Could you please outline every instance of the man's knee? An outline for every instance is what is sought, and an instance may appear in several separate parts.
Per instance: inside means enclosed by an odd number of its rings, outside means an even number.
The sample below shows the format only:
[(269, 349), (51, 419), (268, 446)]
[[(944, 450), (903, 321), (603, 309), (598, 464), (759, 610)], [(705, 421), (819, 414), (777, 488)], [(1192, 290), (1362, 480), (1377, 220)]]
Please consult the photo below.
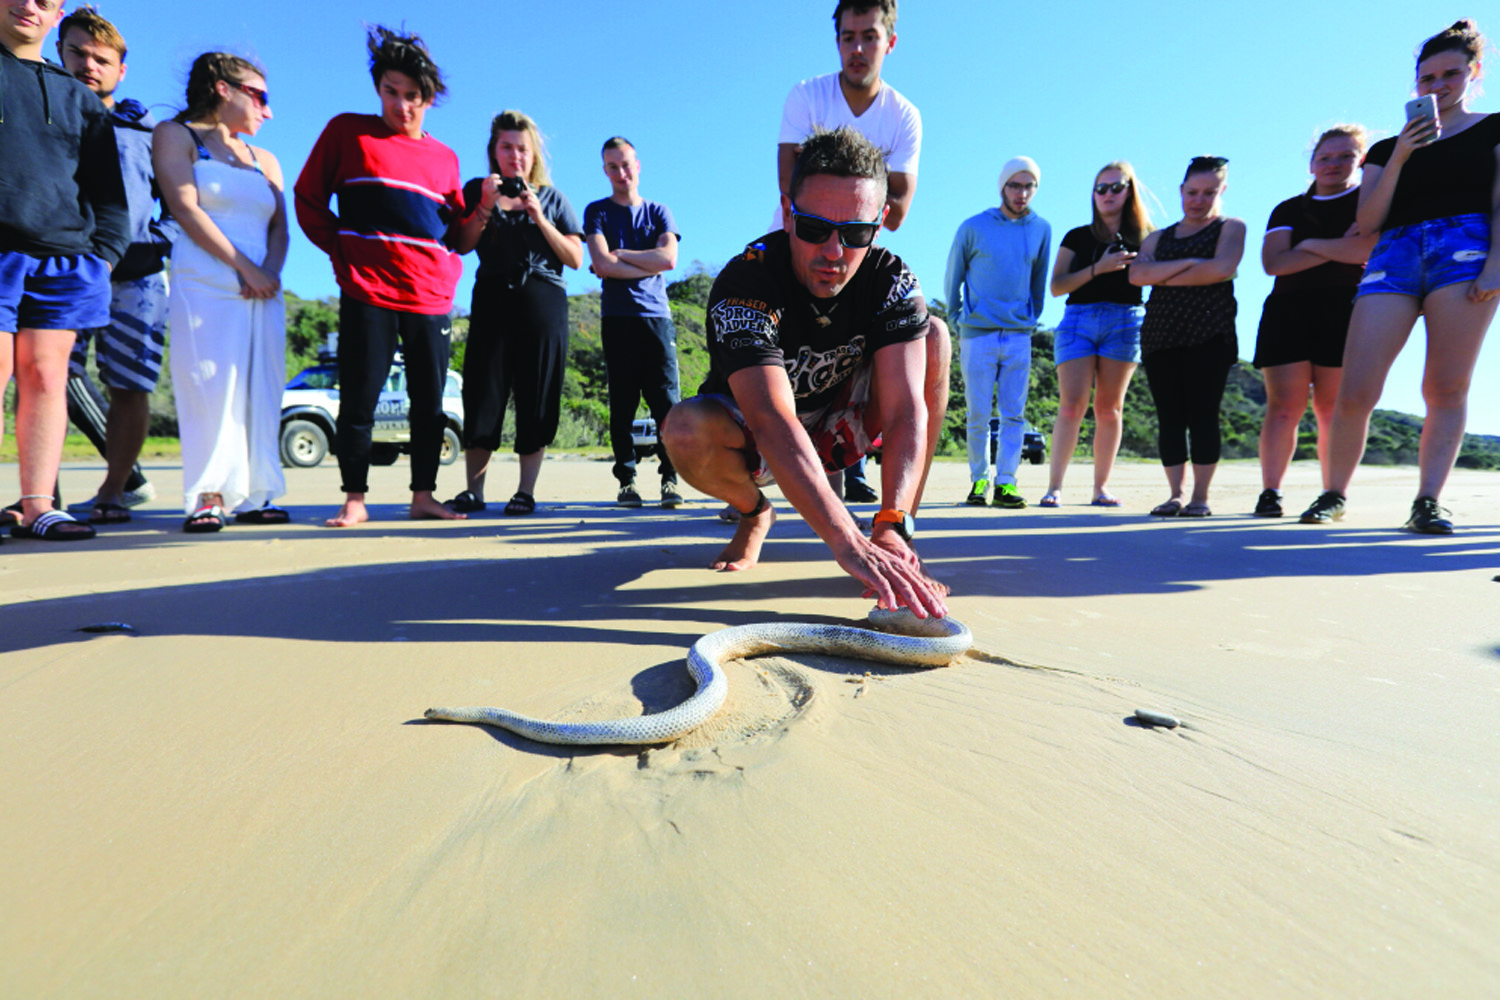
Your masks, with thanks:
[(687, 464), (700, 457), (714, 446), (723, 429), (721, 425), (725, 422), (732, 422), (722, 406), (710, 400), (695, 398), (675, 404), (667, 413), (658, 428), (660, 441), (674, 464)]

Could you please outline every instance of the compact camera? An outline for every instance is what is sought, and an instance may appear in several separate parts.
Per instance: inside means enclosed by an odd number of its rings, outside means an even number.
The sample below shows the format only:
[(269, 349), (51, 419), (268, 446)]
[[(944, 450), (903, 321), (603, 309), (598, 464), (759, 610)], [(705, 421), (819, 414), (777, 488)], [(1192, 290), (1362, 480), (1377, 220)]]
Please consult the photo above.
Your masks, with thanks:
[(505, 197), (516, 198), (529, 189), (526, 181), (519, 177), (502, 177), (498, 186), (499, 193)]

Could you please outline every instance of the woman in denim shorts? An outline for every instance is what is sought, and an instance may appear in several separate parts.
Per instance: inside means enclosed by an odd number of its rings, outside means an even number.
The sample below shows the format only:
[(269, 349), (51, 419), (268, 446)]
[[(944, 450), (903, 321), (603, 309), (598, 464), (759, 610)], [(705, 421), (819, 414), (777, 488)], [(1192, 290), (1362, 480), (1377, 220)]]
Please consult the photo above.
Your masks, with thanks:
[(1132, 375), (1140, 361), (1140, 330), (1144, 312), (1141, 288), (1130, 283), (1126, 270), (1152, 226), (1131, 164), (1116, 160), (1098, 171), (1093, 187), (1091, 225), (1070, 230), (1061, 242), (1049, 285), (1053, 296), (1067, 295), (1065, 315), (1055, 331), (1054, 354), (1060, 392), (1059, 412), (1053, 430), (1053, 451), (1048, 491), (1038, 504), (1043, 507), (1058, 507), (1063, 479), (1074, 450), (1093, 388), (1095, 421), (1093, 506), (1118, 506), (1120, 501), (1107, 491), (1107, 482), (1121, 441), (1123, 401)]
[(1416, 533), (1450, 534), (1454, 526), (1437, 500), (1462, 444), (1469, 384), (1486, 331), (1500, 303), (1500, 264), (1489, 252), (1500, 202), (1495, 193), (1496, 168), (1500, 153), (1500, 114), (1484, 115), (1467, 110), (1467, 100), (1480, 75), (1484, 39), (1471, 21), (1463, 20), (1425, 41), (1417, 57), (1417, 94), (1436, 98), (1438, 120), (1413, 118), (1398, 136), (1373, 145), (1365, 162), (1356, 221), (1361, 232), (1381, 234), (1357, 289), (1344, 360), (1344, 375), (1332, 418), (1328, 489), (1300, 516), (1303, 523), (1325, 523), (1343, 516), (1346, 489), (1363, 454), (1370, 418), (1389, 370), (1420, 315), (1425, 318), (1427, 344), (1423, 383), (1426, 412), (1421, 438), (1418, 494), (1405, 527)]

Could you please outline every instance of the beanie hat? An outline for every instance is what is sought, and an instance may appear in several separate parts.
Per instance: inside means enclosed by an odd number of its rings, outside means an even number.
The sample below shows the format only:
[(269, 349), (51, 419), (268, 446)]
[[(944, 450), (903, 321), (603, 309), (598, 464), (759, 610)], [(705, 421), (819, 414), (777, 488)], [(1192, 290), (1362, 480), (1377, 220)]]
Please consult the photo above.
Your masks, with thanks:
[(1038, 186), (1040, 185), (1041, 173), (1040, 169), (1034, 160), (1026, 156), (1017, 156), (1007, 161), (1001, 169), (999, 179), (999, 189), (1003, 200), (1004, 194), (1004, 188), (1007, 182), (1017, 173), (1025, 171), (1031, 173), (1034, 177)]

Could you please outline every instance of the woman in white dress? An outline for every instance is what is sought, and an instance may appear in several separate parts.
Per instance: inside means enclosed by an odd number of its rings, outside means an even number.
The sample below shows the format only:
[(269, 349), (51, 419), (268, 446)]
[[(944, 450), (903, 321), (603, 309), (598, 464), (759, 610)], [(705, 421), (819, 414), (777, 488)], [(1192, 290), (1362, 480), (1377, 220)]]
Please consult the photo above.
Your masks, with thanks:
[(254, 135), (271, 115), (263, 71), (247, 60), (226, 53), (204, 53), (194, 61), (187, 84), (187, 109), (154, 130), (153, 165), (162, 196), (182, 231), (173, 246), (170, 300), (171, 363), (183, 460), (185, 532), (214, 532), (224, 527), (228, 510), (242, 523), (286, 523), (288, 514), (270, 503), (286, 491), (278, 449), (279, 420), (284, 379), (284, 306), (279, 276), (289, 244), (281, 167), (274, 156), (240, 138)]

